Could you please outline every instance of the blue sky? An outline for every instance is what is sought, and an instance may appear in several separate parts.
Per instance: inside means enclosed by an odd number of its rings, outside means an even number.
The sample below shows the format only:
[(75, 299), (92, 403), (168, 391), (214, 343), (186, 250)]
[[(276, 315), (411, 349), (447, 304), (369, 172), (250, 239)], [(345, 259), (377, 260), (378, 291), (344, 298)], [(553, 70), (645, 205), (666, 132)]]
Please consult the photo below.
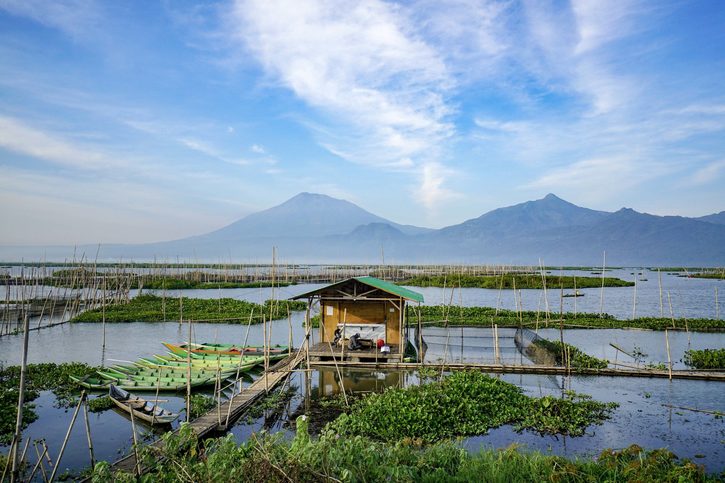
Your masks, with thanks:
[(397, 3), (376, 1), (224, 1), (220, 2), (61, 0), (0, 0), (0, 244), (96, 243), (157, 241), (203, 233), (307, 190), (347, 199), (395, 222), (435, 227), (458, 223), (489, 210), (554, 193), (577, 204), (607, 211), (626, 206), (649, 213), (700, 216), (725, 209), (725, 3), (717, 1), (418, 1)]

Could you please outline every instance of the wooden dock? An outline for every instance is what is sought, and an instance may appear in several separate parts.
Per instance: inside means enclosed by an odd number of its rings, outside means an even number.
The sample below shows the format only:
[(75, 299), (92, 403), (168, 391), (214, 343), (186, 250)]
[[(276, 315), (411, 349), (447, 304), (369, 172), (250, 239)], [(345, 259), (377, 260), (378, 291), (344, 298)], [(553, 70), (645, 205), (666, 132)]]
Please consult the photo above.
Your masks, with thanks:
[[(583, 375), (618, 377), (669, 378), (671, 374), (666, 370), (632, 369), (617, 369), (613, 368), (599, 369), (579, 369), (557, 366), (535, 365), (517, 365), (474, 363), (427, 363), (423, 365), (419, 363), (409, 363), (393, 361), (381, 362), (377, 364), (373, 362), (363, 362), (346, 360), (344, 361), (337, 359), (336, 366), (392, 370), (398, 369), (403, 370), (416, 370), (424, 367), (439, 370), (478, 370), (484, 372), (496, 373), (566, 375), (578, 376)], [(725, 371), (704, 371), (672, 370), (672, 379), (683, 379), (717, 381), (725, 382)], [(335, 367), (330, 361), (311, 361), (310, 365), (314, 367)]]
[[(190, 424), (195, 433), (201, 438), (226, 430), (225, 423), (229, 412), (229, 423), (234, 422), (259, 399), (266, 394), (267, 389), (271, 390), (290, 375), (304, 359), (304, 353), (300, 351), (292, 354), (274, 365), (265, 373), (238, 394), (222, 404), (219, 411), (216, 407), (209, 412), (192, 421)], [(112, 472), (119, 470), (133, 474), (136, 470), (136, 462), (135, 453), (131, 454), (115, 462), (112, 466)], [(148, 446), (159, 451), (163, 448), (163, 440), (158, 440)], [(142, 474), (146, 469), (142, 467)]]

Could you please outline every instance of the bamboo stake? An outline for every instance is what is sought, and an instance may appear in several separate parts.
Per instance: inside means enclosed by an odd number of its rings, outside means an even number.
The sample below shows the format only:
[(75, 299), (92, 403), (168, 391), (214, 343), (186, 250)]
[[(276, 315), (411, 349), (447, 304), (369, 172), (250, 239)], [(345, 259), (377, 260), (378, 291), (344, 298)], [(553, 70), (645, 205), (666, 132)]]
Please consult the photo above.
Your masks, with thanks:
[(38, 449), (36, 442), (34, 442), (34, 448), (36, 452), (37, 457), (37, 461), (29, 477), (28, 476), (28, 481), (32, 481), (35, 474), (40, 467), (41, 473), (44, 482), (47, 482), (47, 475), (44, 468), (43, 464), (43, 457), (46, 453), (45, 449), (42, 454)]
[(191, 374), (192, 368), (191, 361), (192, 339), (192, 321), (193, 320), (189, 319), (188, 324), (188, 339), (189, 343), (187, 349), (187, 373), (186, 410), (186, 418), (187, 424), (191, 419)]
[(716, 319), (719, 320), (720, 318), (719, 306), (718, 295), (718, 287), (715, 287), (715, 297), (716, 315)]
[(604, 294), (605, 277), (606, 261), (606, 251), (604, 251), (603, 254), (602, 277), (602, 281), (600, 297), (600, 316), (603, 316)]
[(668, 329), (665, 329), (666, 348), (667, 350), (668, 364), (669, 376), (669, 380), (672, 380), (672, 364), (670, 351), (670, 347), (668, 333)]
[[(137, 477), (141, 475), (141, 467), (139, 459), (138, 446), (137, 436), (136, 431), (135, 420), (133, 408), (129, 406), (131, 418), (132, 434), (134, 451), (135, 469), (135, 474)], [(188, 410), (187, 412), (187, 418), (188, 416)]]
[(12, 456), (10, 452), (7, 454), (12, 458), (11, 477), (11, 482), (15, 480), (18, 476), (19, 466), (17, 458), (17, 454), (22, 434), (22, 427), (23, 409), (25, 394), (25, 382), (27, 370), (27, 359), (29, 332), (29, 318), (26, 312), (24, 319), (23, 348), (21, 364), (21, 369), (19, 385), (18, 405), (15, 431), (12, 442)]
[(84, 415), (85, 427), (88, 444), (89, 452), (90, 456), (91, 468), (95, 467), (95, 461), (93, 445), (91, 436), (89, 419), (88, 414), (88, 402), (86, 398), (83, 407), (84, 411)]
[(633, 321), (636, 317), (636, 312), (637, 292), (637, 281), (638, 277), (635, 271), (634, 279), (634, 283), (633, 294), (634, 292), (633, 299), (633, 306), (632, 319)]
[(660, 315), (661, 319), (663, 316), (663, 299), (662, 282), (661, 271), (658, 267), (658, 275), (659, 295)]
[(54, 480), (59, 467), (73, 427), (81, 407), (86, 397), (86, 392), (83, 390), (78, 404), (75, 409), (74, 413), (63, 442), (60, 451), (49, 480), (51, 482)]
[(269, 389), (268, 377), (269, 365), (268, 355), (267, 338), (267, 331), (266, 314), (263, 314), (263, 346), (264, 368), (264, 375), (265, 389), (265, 393), (268, 393)]
[[(347, 335), (346, 330), (346, 317), (347, 309), (345, 306), (343, 313), (343, 326), (342, 343), (341, 360), (344, 361), (345, 359), (345, 352), (346, 346), (345, 339)], [(386, 343), (389, 343), (388, 342), (386, 339)], [(387, 335), (386, 338), (387, 339)]]

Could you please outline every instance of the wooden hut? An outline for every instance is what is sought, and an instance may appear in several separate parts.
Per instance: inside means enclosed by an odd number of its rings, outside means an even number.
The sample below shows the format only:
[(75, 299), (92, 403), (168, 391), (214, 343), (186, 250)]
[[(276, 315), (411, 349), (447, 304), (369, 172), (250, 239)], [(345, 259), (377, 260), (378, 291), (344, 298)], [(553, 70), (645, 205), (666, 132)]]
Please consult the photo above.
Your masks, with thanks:
[[(417, 357), (415, 348), (408, 344), (408, 326), (405, 307), (407, 302), (423, 303), (423, 296), (416, 292), (383, 280), (368, 276), (351, 278), (293, 297), (293, 300), (308, 299), (308, 314), (314, 303), (319, 303), (320, 315), (319, 342), (310, 348), (310, 356), (322, 360), (335, 357), (353, 360), (367, 361), (371, 360), (382, 361), (388, 360), (403, 361), (406, 356), (406, 348), (413, 351), (412, 357)], [(354, 350), (349, 350), (349, 341), (357, 333), (364, 348)], [(377, 340), (382, 340), (390, 349), (390, 354), (382, 352), (377, 347)], [(336, 335), (339, 335), (337, 344), (335, 344)]]

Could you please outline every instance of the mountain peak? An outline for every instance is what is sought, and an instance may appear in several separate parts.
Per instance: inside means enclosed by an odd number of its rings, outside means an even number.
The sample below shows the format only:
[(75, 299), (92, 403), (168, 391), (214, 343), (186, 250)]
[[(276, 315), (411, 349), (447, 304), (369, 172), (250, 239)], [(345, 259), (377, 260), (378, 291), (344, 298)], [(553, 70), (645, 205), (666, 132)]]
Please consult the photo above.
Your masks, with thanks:
[(548, 193), (543, 199), (542, 197), (542, 201), (566, 201), (564, 200), (552, 193)]

